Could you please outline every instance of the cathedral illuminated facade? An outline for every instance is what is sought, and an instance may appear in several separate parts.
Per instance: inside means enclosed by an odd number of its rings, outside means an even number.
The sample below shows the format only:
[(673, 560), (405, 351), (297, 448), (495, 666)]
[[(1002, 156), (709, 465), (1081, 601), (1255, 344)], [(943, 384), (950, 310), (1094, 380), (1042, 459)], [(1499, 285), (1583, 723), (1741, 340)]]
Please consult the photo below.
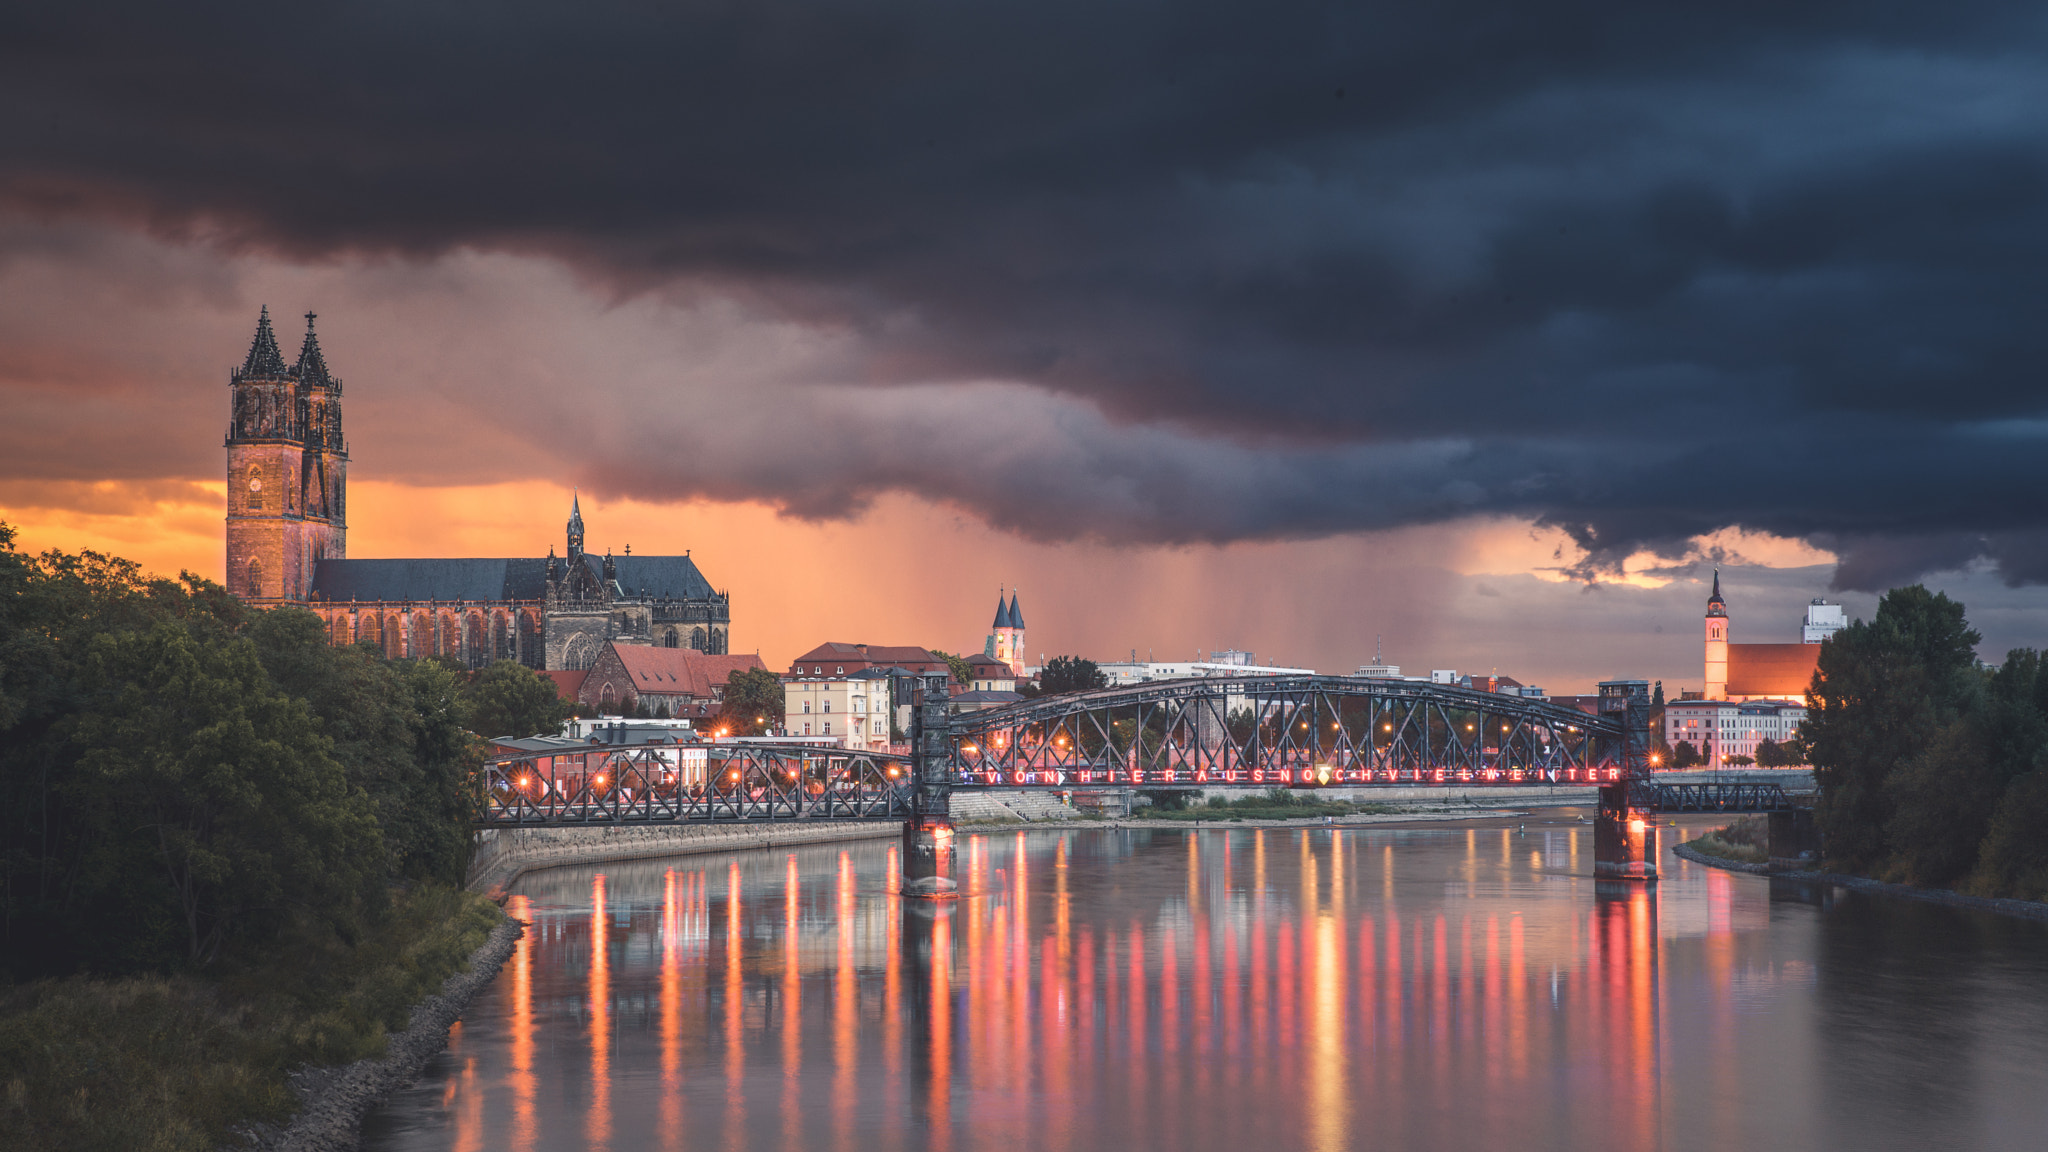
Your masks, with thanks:
[(228, 590), (255, 606), (300, 605), (320, 615), (334, 644), (374, 644), (392, 658), (445, 656), (475, 667), (503, 658), (546, 670), (588, 669), (607, 643), (652, 645), (722, 654), (729, 650), (730, 595), (713, 589), (689, 556), (594, 555), (587, 550), (579, 500), (572, 500), (563, 553), (540, 558), (348, 559), (346, 555), (346, 443), (342, 434), (342, 382), (328, 372), (310, 314), (297, 362), (286, 366), (265, 308), (244, 365), (230, 373), (231, 417), (227, 437), (226, 573)]

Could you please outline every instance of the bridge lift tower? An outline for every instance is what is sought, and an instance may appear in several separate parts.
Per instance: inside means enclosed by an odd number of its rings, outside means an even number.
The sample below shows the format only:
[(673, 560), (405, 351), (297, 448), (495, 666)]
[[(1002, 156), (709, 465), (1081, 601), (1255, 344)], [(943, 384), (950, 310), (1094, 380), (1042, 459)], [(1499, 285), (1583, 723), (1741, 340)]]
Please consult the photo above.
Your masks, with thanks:
[(1613, 680), (1598, 684), (1600, 714), (1621, 725), (1621, 780), (1601, 785), (1594, 837), (1595, 879), (1649, 881), (1657, 880), (1655, 812), (1657, 808), (1648, 757), (1650, 693), (1647, 680)]
[(952, 782), (950, 723), (946, 674), (936, 673), (919, 677), (918, 696), (912, 719), (914, 794), (912, 814), (903, 829), (901, 894), (909, 897), (940, 900), (957, 898), (957, 886), (953, 876), (954, 828), (950, 813)]

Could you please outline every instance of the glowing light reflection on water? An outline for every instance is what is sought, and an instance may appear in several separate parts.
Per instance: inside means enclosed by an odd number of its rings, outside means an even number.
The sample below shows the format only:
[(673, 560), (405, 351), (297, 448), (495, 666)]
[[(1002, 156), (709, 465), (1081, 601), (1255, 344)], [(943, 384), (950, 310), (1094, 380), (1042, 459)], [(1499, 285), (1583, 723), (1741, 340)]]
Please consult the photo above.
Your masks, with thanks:
[(1785, 885), (1665, 860), (1663, 883), (1603, 890), (1578, 870), (1590, 857), (1590, 829), (1562, 817), (1469, 828), (1083, 831), (964, 833), (962, 899), (935, 907), (895, 897), (896, 849), (888, 840), (547, 871), (523, 878), (508, 908), (533, 926), (421, 1083), (382, 1108), (365, 1128), (370, 1149), (811, 1149), (1356, 1148), (2039, 1147), (2048, 1113), (2048, 926)]

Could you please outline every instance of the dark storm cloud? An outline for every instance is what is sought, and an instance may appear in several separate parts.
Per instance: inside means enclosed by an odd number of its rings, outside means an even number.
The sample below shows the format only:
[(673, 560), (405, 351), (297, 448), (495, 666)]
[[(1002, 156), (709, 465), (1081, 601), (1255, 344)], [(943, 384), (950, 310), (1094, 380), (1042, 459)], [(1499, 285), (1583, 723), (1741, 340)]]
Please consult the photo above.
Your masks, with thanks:
[(1808, 538), (1840, 551), (1839, 586), (1863, 589), (1984, 558), (2011, 582), (2048, 580), (2048, 68), (2048, 26), (2038, 5), (1468, 3), (1421, 5), (877, 3), (20, 7), (0, 19), (0, 192), (17, 212), (91, 214), (296, 256), (495, 248), (560, 255), (621, 292), (689, 283), (858, 338), (849, 379), (874, 385), (996, 379), (1078, 399), (1131, 426), (1181, 432), (1117, 442), (1093, 425), (1042, 454), (920, 450), (964, 437), (962, 425), (914, 418), (785, 460), (763, 440), (615, 482), (767, 500), (829, 516), (893, 486), (951, 498), (1020, 531), (1179, 540), (1310, 535), (1491, 511), (1535, 516), (1572, 534), (1592, 575), (1645, 548), (1676, 559), (1692, 536), (1730, 524)]

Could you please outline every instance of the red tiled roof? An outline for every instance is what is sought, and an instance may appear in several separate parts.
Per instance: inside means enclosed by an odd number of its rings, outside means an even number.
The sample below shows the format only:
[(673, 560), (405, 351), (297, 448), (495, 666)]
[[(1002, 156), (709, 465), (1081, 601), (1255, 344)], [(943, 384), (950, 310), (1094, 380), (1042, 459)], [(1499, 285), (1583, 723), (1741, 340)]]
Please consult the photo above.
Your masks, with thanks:
[(538, 673), (554, 683), (560, 698), (570, 702), (576, 702), (583, 682), (587, 674), (587, 670), (553, 670)]
[(707, 699), (722, 691), (731, 672), (766, 669), (758, 654), (708, 655), (689, 649), (616, 644), (613, 649), (630, 678), (635, 693), (646, 695), (686, 695)]
[(943, 663), (940, 657), (923, 647), (854, 644), (828, 641), (793, 659), (792, 665), (832, 665), (836, 667), (866, 664), (880, 666)]
[(867, 646), (837, 642), (827, 642), (798, 657), (794, 662), (863, 661), (870, 659), (862, 650)]
[(874, 663), (884, 665), (943, 662), (941, 658), (927, 648), (916, 646), (891, 646), (869, 645), (867, 649), (867, 658)]
[(1782, 643), (1778, 644), (1729, 644), (1727, 695), (1734, 697), (1779, 697), (1797, 700), (1803, 699), (1816, 668), (1821, 644)]

